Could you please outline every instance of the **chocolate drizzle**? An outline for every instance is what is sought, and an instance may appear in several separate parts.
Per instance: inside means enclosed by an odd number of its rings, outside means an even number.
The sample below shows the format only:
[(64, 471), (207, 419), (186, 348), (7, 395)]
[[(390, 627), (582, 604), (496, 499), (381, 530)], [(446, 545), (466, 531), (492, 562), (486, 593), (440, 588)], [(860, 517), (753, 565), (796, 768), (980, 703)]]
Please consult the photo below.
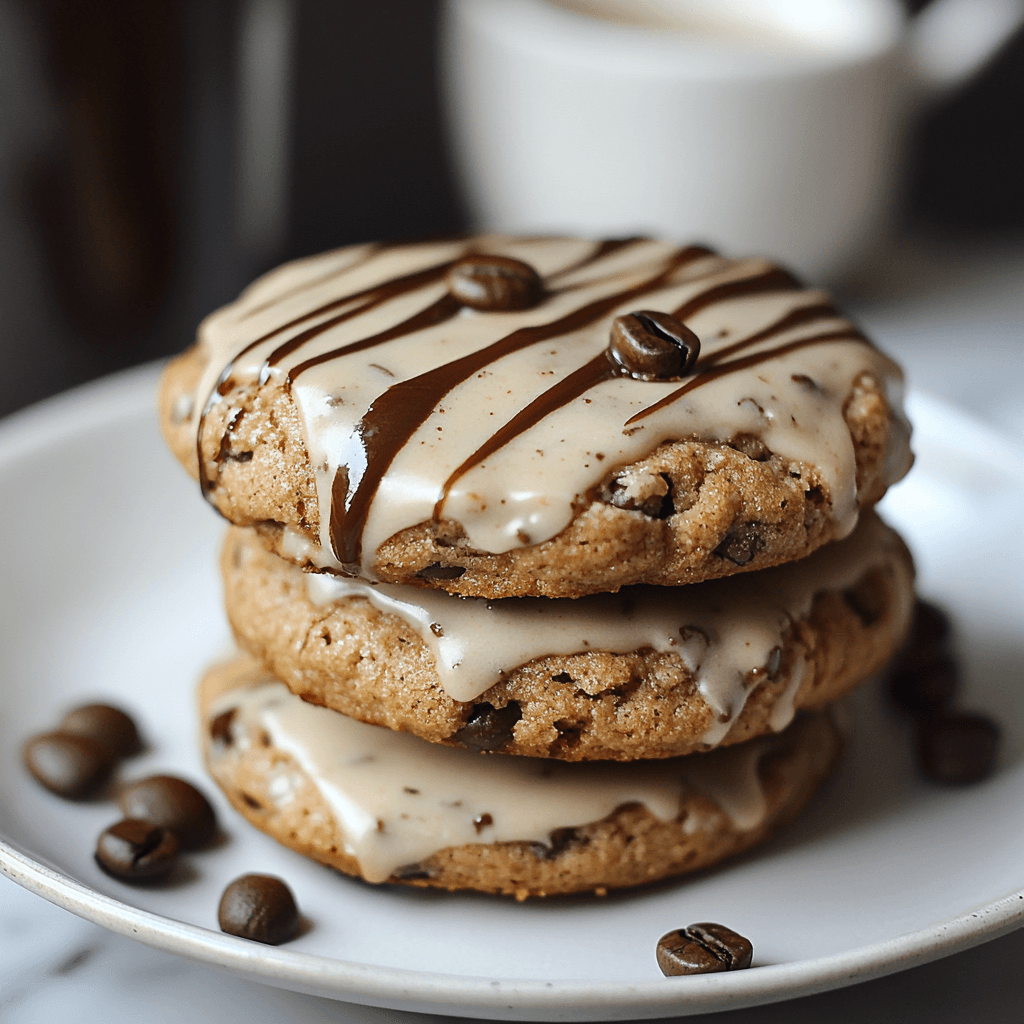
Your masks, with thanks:
[(279, 327), (259, 338), (241, 352), (239, 356), (289, 329), (330, 311), (360, 299), (367, 299), (362, 304), (307, 329), (281, 345), (270, 354), (266, 361), (268, 366), (275, 366), (307, 343), (336, 325), (364, 314), (392, 299), (442, 279), (455, 260), (449, 261), (409, 274), (398, 277), (326, 304)]
[[(455, 387), (492, 363), (521, 349), (573, 332), (602, 318), (619, 306), (664, 285), (674, 271), (706, 254), (704, 248), (692, 247), (674, 253), (661, 270), (639, 284), (592, 302), (552, 322), (519, 329), (480, 350), (394, 385), (376, 399), (362, 419), (358, 428), (365, 453), (365, 470), (353, 489), (350, 479), (347, 504), (343, 512), (331, 506), (330, 539), (335, 554), (347, 571), (357, 573), (360, 566), (362, 532), (380, 481), (398, 453), (446, 395)], [(550, 405), (549, 412), (565, 403), (560, 400)]]
[(493, 453), (558, 409), (578, 398), (597, 385), (620, 375), (620, 370), (609, 358), (606, 351), (602, 352), (539, 396), (496, 432), (454, 471), (444, 483), (442, 495), (435, 507), (434, 514), (435, 521), (441, 518), (443, 507), (453, 485), (458, 479)]
[(683, 321), (714, 304), (738, 298), (744, 298), (765, 293), (797, 290), (801, 287), (799, 281), (788, 272), (780, 268), (773, 267), (755, 275), (726, 282), (713, 287), (693, 297), (674, 310), (672, 315)]
[(312, 279), (271, 297), (259, 304), (247, 310), (238, 318), (238, 322), (243, 322), (279, 303), (294, 296), (313, 289), (355, 269), (367, 263), (389, 247), (382, 243), (375, 243), (367, 246), (367, 251), (359, 258), (339, 268), (334, 269), (328, 273)]
[(829, 342), (844, 341), (855, 341), (863, 343), (863, 336), (853, 326), (790, 342), (777, 347), (765, 350), (710, 367), (702, 372), (698, 371), (694, 377), (675, 391), (630, 418), (624, 426), (628, 427), (673, 403), (685, 395), (717, 378), (742, 370), (806, 347)]
[[(459, 315), (465, 307), (443, 285), (450, 268), (468, 254), (510, 253), (500, 239), (492, 251), (485, 240), (460, 242), (448, 249), (449, 259), (354, 290), (300, 313), (306, 293), (337, 278), (342, 287), (348, 272), (377, 258), (387, 246), (370, 247), (344, 266), (301, 281), (232, 319), (236, 325), (288, 298), (293, 316), (249, 342), (238, 336), (235, 352), (210, 392), (197, 424), (200, 483), (207, 495), (217, 482), (210, 479), (210, 460), (203, 457), (202, 438), (208, 412), (238, 389), (239, 372), (250, 381), (263, 359), (258, 379), (264, 384), (280, 366), (276, 380), (289, 389), (311, 371), (351, 355), (452, 322), (452, 336), (440, 331), (424, 343), (453, 340), (455, 358), (405, 379), (398, 379), (372, 400), (360, 420), (352, 409), (344, 422), (358, 451), (339, 467), (336, 451), (320, 449), (317, 459), (322, 471), (332, 472), (330, 500), (323, 496), (321, 512), (327, 540), (345, 573), (363, 575), (363, 535), (381, 483), (396, 459), (451, 392), (475, 376), (489, 376), (492, 365), (522, 350), (557, 339), (562, 376), (537, 395), (533, 376), (525, 404), (517, 410), (503, 398), (504, 422), (481, 441), (439, 487), (432, 518), (440, 519), (458, 480), (550, 416), (608, 382), (624, 375), (604, 348), (595, 354), (589, 329), (635, 305), (640, 297), (671, 288), (701, 289), (675, 308), (657, 307), (683, 323), (715, 305), (757, 296), (789, 293), (806, 303), (759, 327), (760, 312), (736, 314), (751, 332), (737, 340), (706, 333), (704, 347), (685, 382), (637, 413), (622, 424), (624, 431), (708, 383), (809, 346), (833, 342), (867, 340), (824, 299), (805, 292), (789, 272), (762, 262), (731, 264), (701, 246), (674, 249), (640, 238), (604, 240), (545, 276), (539, 304), (515, 330), (476, 350), (465, 351), (474, 333)], [(311, 342), (342, 324), (375, 312), (394, 300), (423, 291), (422, 306), (396, 323), (388, 308), (366, 319), (375, 329), (325, 351), (301, 352)], [(606, 277), (595, 271), (558, 288), (558, 280), (635, 245), (639, 255), (618, 263)], [(224, 416), (223, 434), (213, 460), (217, 465), (230, 458), (230, 438), (244, 414), (240, 406)], [(330, 381), (345, 379), (340, 370), (316, 377), (301, 394), (333, 403)], [(821, 321), (821, 328), (811, 336), (773, 345), (772, 338)], [(240, 359), (274, 339), (281, 339), (265, 358), (254, 354), (242, 370)], [(455, 451), (460, 455), (478, 439), (464, 428)], [(564, 313), (569, 294), (583, 290), (587, 297)], [(560, 304), (559, 314), (546, 322), (534, 323), (553, 304)], [(679, 274), (682, 267), (706, 259), (698, 273)], [(580, 332), (580, 358), (573, 369), (571, 352)], [(519, 240), (518, 245), (544, 244), (544, 240)], [(495, 315), (466, 311), (471, 318)], [(621, 400), (636, 403), (631, 390)], [(653, 386), (640, 379), (637, 387)]]
[[(620, 369), (602, 352), (539, 396), (490, 437), (448, 477), (434, 511), (435, 520), (440, 519), (444, 505), (455, 482), (489, 456), (554, 412), (580, 397), (593, 388), (620, 375)], [(732, 361), (712, 372), (707, 372), (723, 355), (735, 352), (805, 323), (836, 313), (826, 302), (793, 311), (758, 333), (710, 354), (698, 361), (694, 371), (695, 377), (655, 405), (631, 418), (626, 426), (663, 407), (697, 387), (727, 373), (742, 369), (761, 361), (762, 355)], [(715, 303), (770, 291), (788, 290), (797, 286), (796, 280), (787, 272), (776, 268), (754, 276), (718, 285), (696, 295), (675, 311), (675, 317), (689, 316)], [(814, 344), (827, 340), (840, 340), (830, 335), (823, 335), (807, 341)], [(781, 350), (770, 350), (763, 358), (781, 354)], [(840, 335), (844, 341), (851, 334), (847, 330)]]
[(379, 345), (427, 328), (435, 326), (450, 319), (458, 313), (462, 307), (459, 302), (450, 295), (446, 294), (417, 313), (391, 328), (368, 337), (310, 358), (300, 363), (288, 373), (288, 380), (291, 384), (304, 372), (314, 367), (348, 354)]

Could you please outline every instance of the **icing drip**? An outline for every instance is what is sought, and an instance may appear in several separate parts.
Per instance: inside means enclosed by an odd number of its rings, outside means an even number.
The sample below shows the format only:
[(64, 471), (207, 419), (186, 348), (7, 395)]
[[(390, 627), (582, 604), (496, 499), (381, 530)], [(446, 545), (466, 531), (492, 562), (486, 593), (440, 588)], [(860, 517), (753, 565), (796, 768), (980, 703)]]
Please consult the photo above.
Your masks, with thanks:
[[(236, 708), (231, 727), (233, 742), (243, 750), (251, 738), (266, 732), (274, 746), (289, 754), (322, 793), (344, 838), (346, 852), (356, 858), (364, 877), (373, 882), (385, 881), (397, 868), (419, 862), (445, 847), (468, 844), (522, 841), (550, 844), (553, 830), (598, 822), (625, 804), (640, 803), (661, 821), (673, 821), (680, 813), (680, 798), (688, 792), (698, 792), (714, 802), (736, 830), (749, 831), (763, 822), (767, 808), (758, 774), (759, 760), (775, 746), (771, 737), (707, 754), (656, 762), (566, 764), (543, 759), (481, 755), (431, 744), (409, 735), (359, 723), (338, 713), (306, 703), (259, 670), (250, 669), (237, 682), (252, 687), (224, 693), (210, 708), (211, 717)], [(282, 805), (294, 798), (295, 784), (283, 773), (270, 781), (270, 791)], [(720, 816), (706, 813), (683, 823), (687, 833), (719, 827)]]
[[(486, 237), (400, 246), (363, 246), (284, 266), (203, 323), (199, 339), (210, 357), (192, 413), (200, 440), (207, 410), (230, 399), (233, 388), (261, 381), (289, 388), (304, 422), (306, 447), (315, 473), (320, 521), (319, 566), (370, 578), (378, 546), (400, 531), (438, 517), (458, 521), (474, 548), (497, 553), (551, 539), (571, 521), (580, 500), (614, 468), (643, 458), (664, 441), (692, 438), (722, 441), (750, 433), (779, 455), (817, 467), (829, 490), (834, 514), (844, 535), (857, 521), (854, 452), (841, 408), (856, 377), (869, 372), (896, 400), (902, 379), (899, 370), (828, 303), (822, 293), (801, 289), (789, 274), (760, 259), (728, 260), (703, 249), (641, 239), (596, 244), (575, 239)], [(701, 338), (701, 357), (686, 382), (640, 381), (620, 375), (604, 355), (613, 318), (640, 307), (666, 311), (682, 321)], [(525, 260), (541, 274), (545, 299), (528, 310), (488, 313), (462, 307), (446, 292), (445, 274), (454, 262), (472, 251)], [(884, 457), (890, 483), (910, 466), (906, 436), (899, 435)]]
[[(875, 515), (865, 517), (853, 535), (797, 562), (753, 573), (678, 588), (636, 587), (574, 599), (512, 598), (492, 601), (454, 597), (441, 592), (390, 584), (372, 584), (316, 572), (303, 574), (308, 599), (319, 607), (346, 600), (366, 600), (379, 610), (401, 617), (430, 648), (441, 685), (452, 699), (469, 703), (501, 679), (502, 674), (540, 657), (598, 651), (625, 652), (636, 650), (675, 651), (694, 677), (700, 692), (716, 715), (702, 741), (717, 745), (741, 711), (750, 691), (750, 673), (766, 671), (791, 624), (809, 615), (816, 593), (852, 588), (871, 568), (904, 565), (895, 555), (896, 537)], [(794, 714), (794, 700), (807, 666), (801, 661), (794, 665), (791, 680), (773, 712), (771, 726), (777, 731), (788, 725)], [(301, 570), (282, 561), (282, 569), (300, 578)]]

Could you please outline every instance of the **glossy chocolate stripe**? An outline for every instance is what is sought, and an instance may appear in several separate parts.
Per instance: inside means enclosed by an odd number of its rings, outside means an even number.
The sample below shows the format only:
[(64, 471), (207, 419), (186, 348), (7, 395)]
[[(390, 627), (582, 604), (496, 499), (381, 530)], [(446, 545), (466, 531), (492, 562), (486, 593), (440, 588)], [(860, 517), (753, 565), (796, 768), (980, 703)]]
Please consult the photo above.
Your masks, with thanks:
[(522, 328), (477, 351), (392, 386), (375, 400), (358, 426), (366, 457), (366, 468), (354, 488), (343, 515), (332, 506), (330, 520), (330, 541), (336, 556), (350, 570), (357, 571), (361, 556), (362, 532), (380, 481), (398, 453), (446, 395), (454, 388), (491, 363), (524, 348), (579, 329), (594, 322), (624, 303), (661, 287), (676, 269), (706, 254), (704, 249), (693, 247), (675, 252), (659, 272), (639, 284), (592, 302), (550, 323)]
[(624, 423), (626, 427), (650, 415), (671, 404), (688, 393), (718, 378), (782, 356), (805, 347), (835, 341), (855, 341), (863, 344), (864, 340), (861, 334), (853, 327), (828, 332), (791, 342), (727, 362), (711, 368), (695, 377), (684, 385), (658, 402), (636, 414)]
[(222, 372), (217, 384), (207, 398), (197, 425), (197, 447), (201, 490), (205, 495), (209, 490), (209, 483), (203, 467), (202, 440), (206, 418), (215, 401), (221, 384), (228, 379), (237, 360), (258, 346), (286, 330), (334, 308), (368, 297), (368, 301), (339, 315), (308, 329), (277, 348), (264, 363), (266, 367), (272, 366), (321, 333), (340, 323), (372, 310), (390, 299), (433, 282), (443, 276), (455, 260), (451, 260), (412, 273), (400, 276), (347, 295), (300, 316), (252, 341), (235, 354)]
[(672, 315), (684, 321), (707, 307), (722, 301), (775, 291), (786, 291), (800, 288), (800, 283), (788, 272), (779, 268), (773, 268), (755, 275), (723, 283), (695, 296), (673, 311)]
[(386, 330), (316, 356), (298, 364), (288, 372), (288, 381), (292, 384), (304, 371), (345, 355), (388, 342), (418, 330), (426, 329), (449, 320), (461, 310), (461, 304), (449, 294), (446, 293), (437, 300), (407, 319)]
[[(494, 452), (498, 450), (551, 414), (601, 383), (620, 375), (618, 368), (602, 353), (546, 391), (522, 410), (494, 434), (448, 478), (444, 485), (442, 496), (435, 507), (434, 518), (439, 519), (441, 509), (455, 481)], [(747, 294), (752, 282), (756, 291), (766, 286), (774, 291), (779, 278), (768, 279), (767, 274), (728, 283), (729, 291), (723, 291), (725, 286), (714, 286), (689, 300), (687, 307), (705, 306), (734, 297), (738, 286), (747, 286), (741, 294)], [(789, 314), (761, 332), (728, 348), (747, 346), (796, 324), (820, 317), (820, 312), (813, 317), (804, 316), (787, 325), (794, 315)]]
[(311, 279), (268, 299), (256, 306), (250, 308), (237, 318), (236, 322), (241, 323), (262, 312), (274, 305), (326, 283), (364, 265), (389, 247), (383, 243), (371, 243), (367, 251), (362, 257), (319, 277)]
[(434, 520), (440, 520), (443, 506), (452, 486), (459, 478), (494, 452), (500, 449), (549, 415), (571, 402), (602, 382), (619, 376), (621, 372), (608, 356), (605, 350), (536, 398), (497, 431), (453, 472), (444, 483), (441, 497), (434, 508)]
[(760, 342), (804, 324), (828, 317), (838, 317), (839, 314), (829, 302), (819, 302), (793, 310), (761, 330), (730, 344), (703, 354), (696, 364), (694, 372), (699, 373), (711, 366), (720, 363), (722, 359)]
[(566, 266), (549, 276), (549, 280), (580, 270), (596, 262), (605, 257), (623, 249), (650, 240), (647, 236), (632, 236), (627, 238), (617, 239), (605, 239), (596, 244), (594, 250), (586, 256)]
[(281, 345), (270, 354), (266, 361), (268, 366), (275, 366), (309, 341), (338, 324), (367, 312), (395, 298), (442, 279), (456, 260), (451, 260), (412, 273), (400, 276), (326, 304), (265, 335), (244, 349), (240, 354), (286, 330), (298, 325), (326, 312), (362, 298), (368, 299), (360, 306), (307, 329)]
[[(450, 295), (445, 295), (432, 305), (392, 328), (369, 337), (309, 359), (293, 368), (288, 374), (289, 381), (293, 381), (306, 370), (336, 358), (401, 337), (416, 330), (428, 328), (449, 319), (459, 311), (460, 306)], [(596, 245), (592, 253), (551, 275), (551, 279), (585, 267), (612, 253), (630, 245), (646, 240), (639, 237), (626, 239), (606, 240)], [(267, 362), (272, 365), (280, 361), (276, 351)], [(309, 339), (307, 332), (302, 337), (301, 345)], [(570, 291), (576, 288), (565, 288), (558, 291)], [(370, 308), (369, 304), (358, 311), (360, 312)], [(331, 321), (331, 326), (340, 321)], [(577, 288), (585, 286), (581, 283)]]

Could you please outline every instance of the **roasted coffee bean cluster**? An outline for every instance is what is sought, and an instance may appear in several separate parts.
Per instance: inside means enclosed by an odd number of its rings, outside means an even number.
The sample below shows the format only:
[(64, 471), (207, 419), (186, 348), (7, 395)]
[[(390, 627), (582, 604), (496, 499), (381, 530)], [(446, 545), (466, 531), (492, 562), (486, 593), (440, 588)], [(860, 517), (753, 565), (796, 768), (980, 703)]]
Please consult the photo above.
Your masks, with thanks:
[(88, 704), (69, 711), (56, 730), (32, 736), (23, 746), (23, 760), (26, 768), (37, 781), (52, 792), (66, 799), (81, 800), (96, 796), (107, 784), (118, 761), (138, 753), (142, 747), (138, 731), (131, 717), (119, 708), (105, 704)]
[[(216, 814), (205, 796), (189, 782), (171, 775), (156, 775), (123, 785), (116, 797), (124, 818), (100, 833), (94, 856), (102, 871), (124, 882), (151, 883), (167, 878), (177, 865), (180, 851), (199, 849), (211, 843), (217, 832)], [(121, 709), (105, 704), (88, 704), (69, 711), (56, 730), (31, 737), (23, 746), (25, 768), (45, 787), (63, 798), (79, 800), (98, 795), (107, 785), (118, 761), (140, 752), (143, 746), (134, 720)], [(301, 920), (291, 891), (281, 880), (265, 875), (246, 875), (229, 884), (220, 902), (219, 921), (223, 931), (264, 943), (279, 944), (296, 936)]]
[(156, 775), (125, 785), (118, 793), (118, 806), (126, 818), (109, 828), (99, 837), (95, 854), (96, 861), (107, 873), (123, 881), (146, 882), (167, 876), (175, 867), (179, 851), (197, 849), (209, 843), (216, 831), (216, 821), (213, 809), (203, 794), (188, 782), (174, 776)]
[(674, 976), (713, 973), (745, 969), (750, 967), (753, 955), (753, 946), (749, 940), (723, 925), (707, 922), (693, 924), (687, 927), (669, 932), (658, 941), (656, 955), (659, 966), (665, 976)]
[(197, 849), (208, 844), (216, 832), (216, 821), (213, 809), (203, 794), (189, 783), (177, 777), (166, 775), (155, 775), (126, 786), (119, 794), (118, 803), (126, 818), (143, 820), (165, 828), (175, 834), (181, 849)]
[(988, 716), (960, 711), (953, 706), (959, 691), (960, 671), (952, 646), (952, 632), (949, 619), (940, 609), (924, 601), (917, 601), (910, 637), (889, 678), (889, 695), (893, 705), (913, 718), (917, 758), (920, 769), (927, 778), (946, 785), (964, 785), (979, 782), (990, 776), (996, 765), (1000, 735), (999, 726)]

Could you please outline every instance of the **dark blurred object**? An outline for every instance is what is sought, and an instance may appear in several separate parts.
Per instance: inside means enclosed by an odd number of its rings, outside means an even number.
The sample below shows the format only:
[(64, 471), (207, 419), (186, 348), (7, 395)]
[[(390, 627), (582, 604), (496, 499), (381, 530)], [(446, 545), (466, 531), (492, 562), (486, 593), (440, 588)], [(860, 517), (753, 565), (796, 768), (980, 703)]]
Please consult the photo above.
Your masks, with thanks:
[[(910, 220), (928, 228), (967, 234), (1019, 235), (1024, 226), (1024, 137), (1024, 31), (1019, 31), (986, 68), (964, 88), (955, 92), (926, 113), (916, 125), (908, 171), (907, 214)], [(911, 12), (926, 7), (928, 0), (903, 0)]]
[(168, 293), (178, 252), (177, 187), (178, 158), (184, 109), (185, 10), (181, 4), (136, 0), (51, 0), (37, 7), (41, 35), (59, 110), (62, 143), (57, 159), (39, 162), (26, 178), (27, 197), (42, 236), (56, 296), (71, 327), (108, 346), (122, 346), (131, 334), (150, 327)]
[(291, 227), (288, 256), (305, 255), (350, 242), (458, 232), (467, 222), (449, 163), (441, 124), (436, 43), (439, 0), (388, 0), (378, 3), (360, 3), (355, 0), (298, 0), (296, 12), (291, 179)]
[(203, 315), (230, 299), (254, 276), (286, 258), (359, 241), (458, 231), (465, 223), (446, 156), (437, 92), (436, 0), (366, 4), (344, 0), (0, 0), (0, 307), (0, 346), (13, 384), (0, 393), (0, 416), (78, 382), (186, 347)]
[[(247, 279), (281, 259), (363, 240), (447, 233), (464, 229), (466, 218), (446, 153), (438, 94), (437, 22), (440, 0), (24, 0), (0, 0), (0, 344), (11, 384), (0, 395), (0, 415), (83, 380), (185, 347), (202, 315), (234, 296)], [(1019, 234), (1024, 225), (1024, 194), (1020, 188), (1024, 158), (1024, 36), (1019, 36), (970, 87), (933, 109), (919, 126), (917, 153), (911, 164), (908, 206), (916, 223), (967, 232), (998, 228)], [(290, 111), (280, 137), (267, 132), (279, 108)], [(281, 79), (268, 94), (268, 59), (280, 61)], [(286, 190), (285, 202), (267, 204), (274, 188)]]

